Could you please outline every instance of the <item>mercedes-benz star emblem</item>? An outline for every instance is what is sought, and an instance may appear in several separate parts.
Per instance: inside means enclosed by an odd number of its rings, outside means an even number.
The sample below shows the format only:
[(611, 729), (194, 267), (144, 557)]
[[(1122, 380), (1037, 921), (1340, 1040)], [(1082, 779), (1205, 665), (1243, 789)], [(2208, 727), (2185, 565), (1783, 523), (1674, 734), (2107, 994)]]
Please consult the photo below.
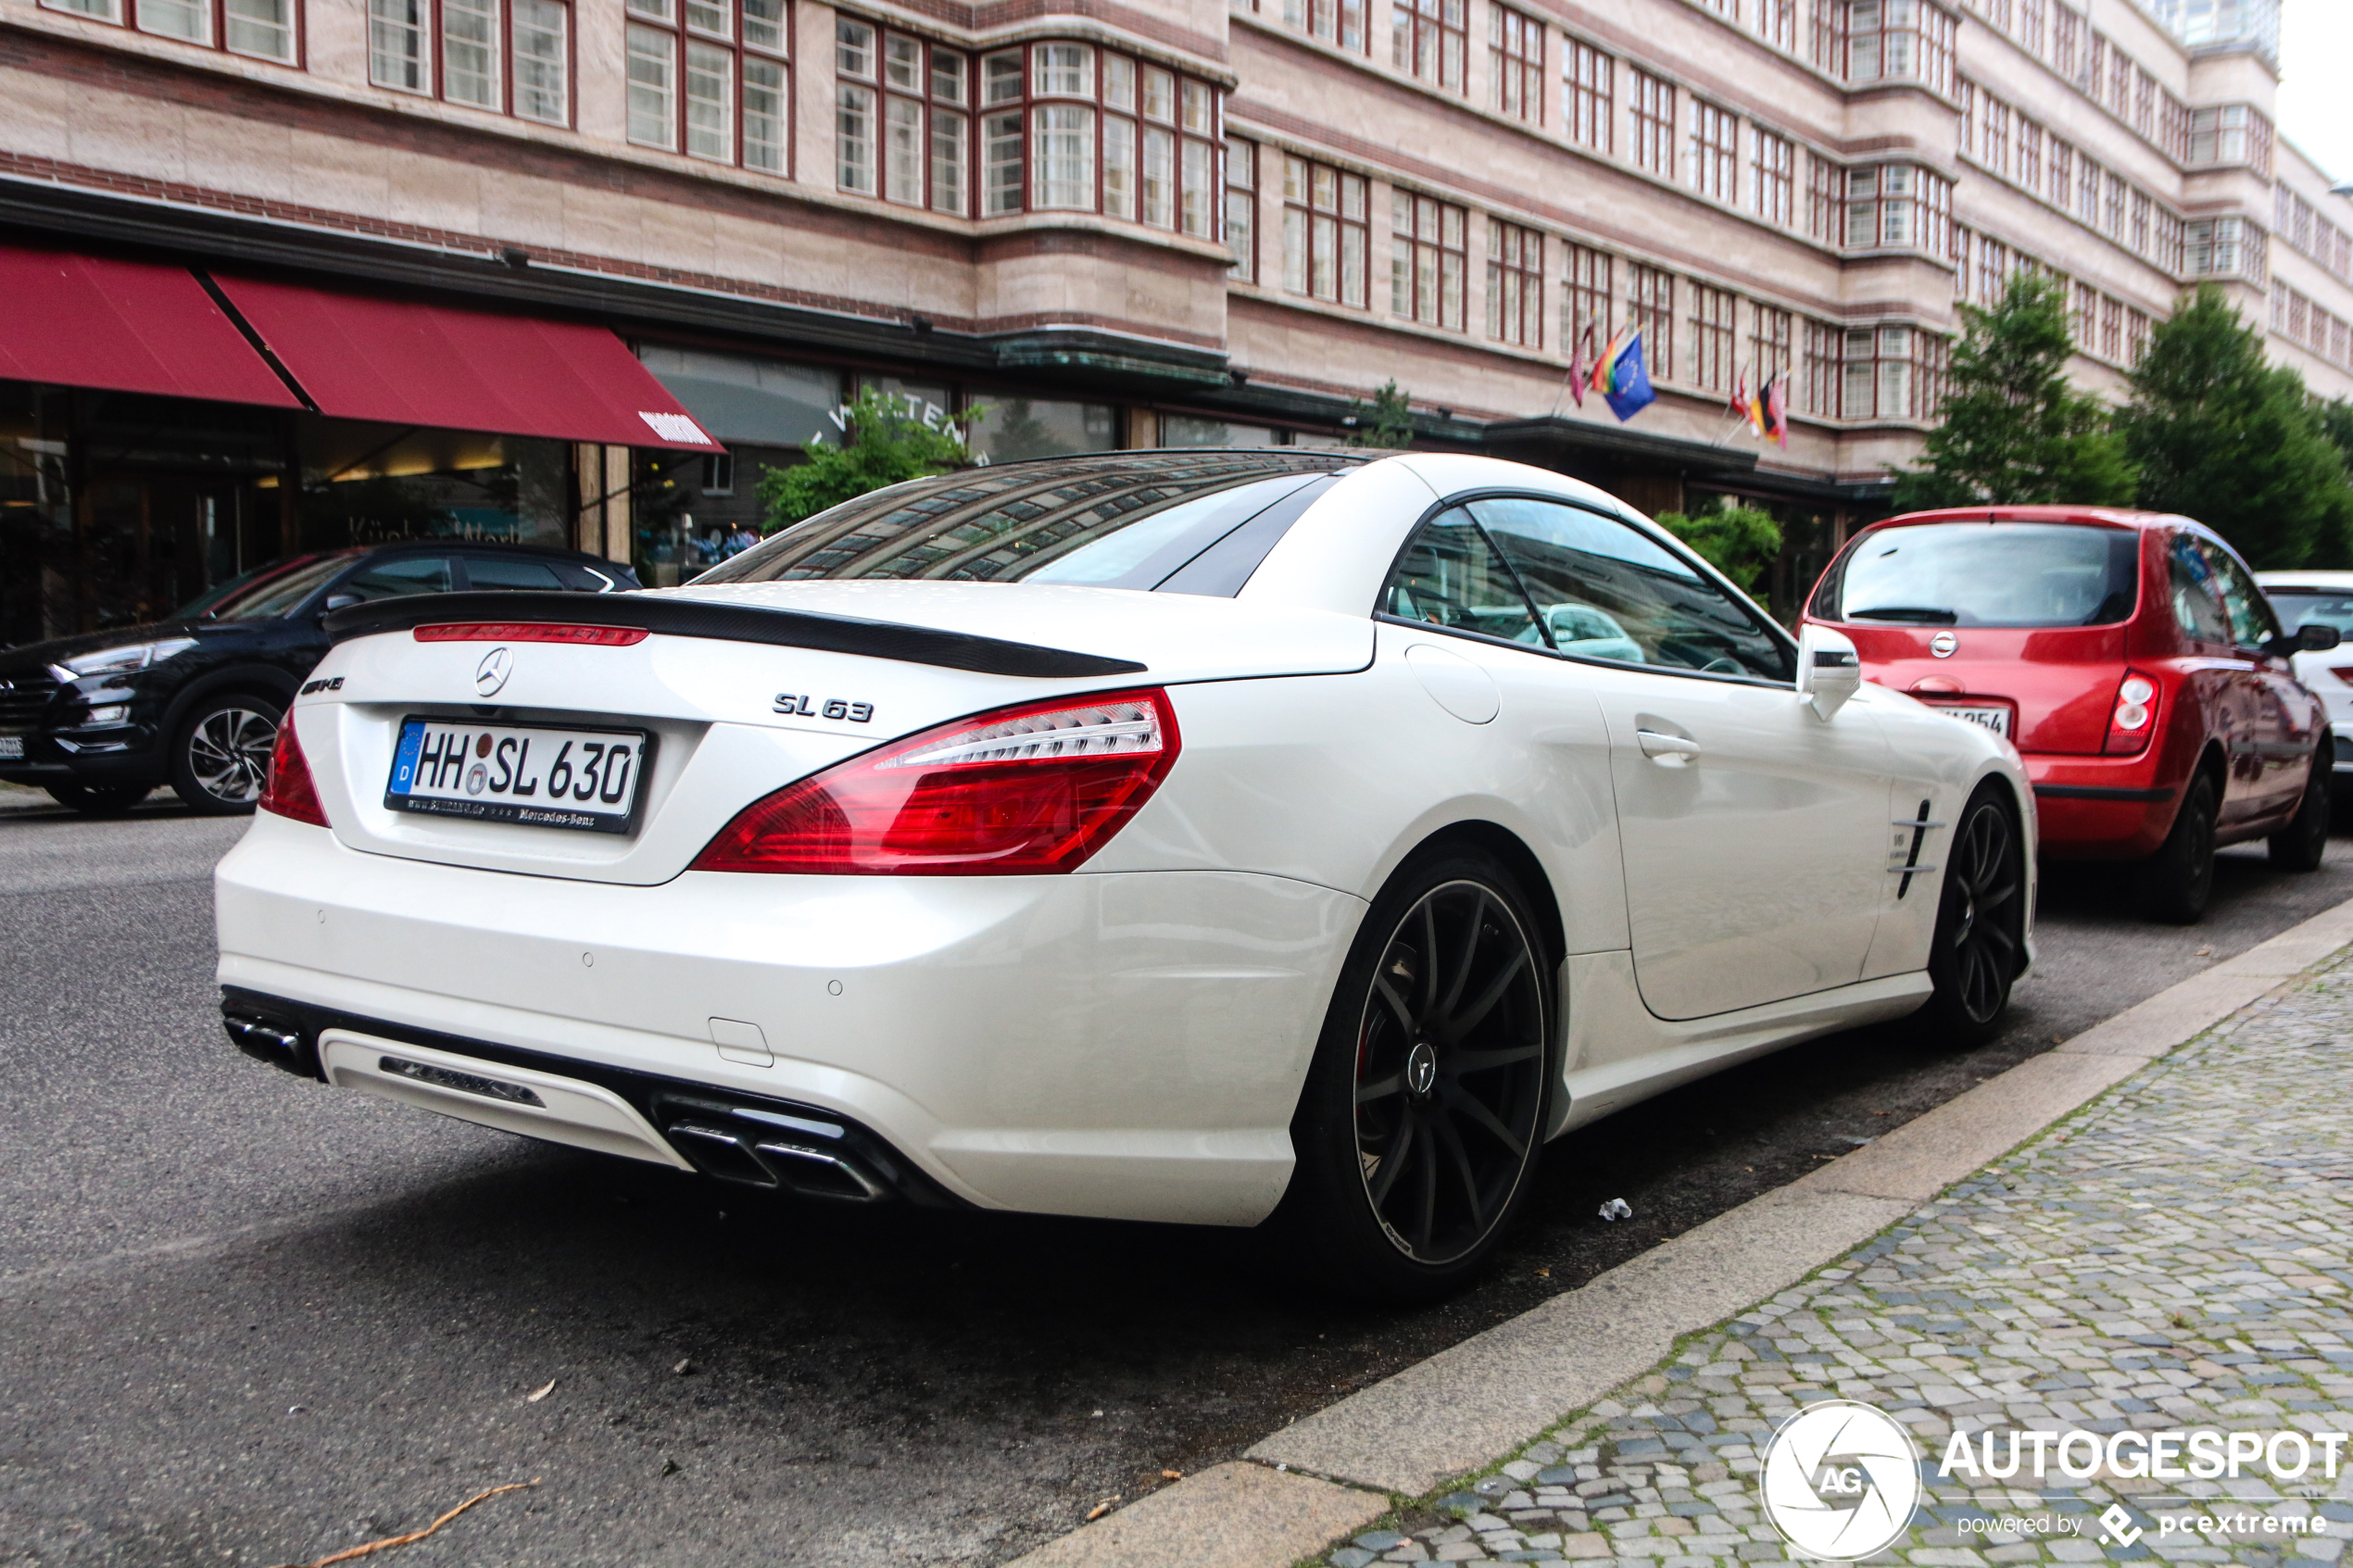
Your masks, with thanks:
[(491, 649), (484, 656), (477, 668), (474, 682), (478, 694), (484, 697), (492, 696), (502, 689), (511, 671), (512, 662), (510, 649), (503, 645)]
[(1936, 633), (1930, 643), (1931, 654), (1940, 659), (1950, 658), (1957, 652), (1959, 645), (1957, 636), (1949, 631)]

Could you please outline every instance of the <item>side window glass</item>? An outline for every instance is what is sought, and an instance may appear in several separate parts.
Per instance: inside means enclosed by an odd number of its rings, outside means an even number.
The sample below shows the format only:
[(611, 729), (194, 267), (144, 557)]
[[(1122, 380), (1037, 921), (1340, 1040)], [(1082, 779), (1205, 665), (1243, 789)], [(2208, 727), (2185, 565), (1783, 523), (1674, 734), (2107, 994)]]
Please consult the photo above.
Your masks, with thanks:
[(2176, 535), (2169, 551), (2169, 570), (2174, 617), (2184, 633), (2196, 639), (2218, 644), (2230, 642), (2230, 632), (2221, 606), (2220, 585), (2207, 558), (2188, 536)]
[(1638, 531), (1616, 520), (1557, 502), (1508, 498), (1476, 501), (1469, 506), (1532, 595), (1546, 629), (1561, 653), (1580, 657), (1793, 682), (1795, 658), (1787, 644), (1768, 632), (1755, 613)]
[(2223, 583), (2225, 608), (2232, 632), (2232, 641), (2241, 648), (2258, 648), (2280, 633), (2275, 616), (2251, 575), (2233, 555), (2209, 544), (2202, 551), (2214, 565)]
[(1420, 528), (1392, 575), (1381, 606), (1387, 613), (1409, 621), (1541, 646), (1545, 643), (1525, 596), (1467, 510), (1455, 507), (1433, 518)]
[(413, 594), (450, 592), (452, 585), (451, 563), (444, 558), (402, 558), (372, 563), (336, 585), (335, 593), (354, 595), (365, 601)]
[(566, 586), (548, 564), (531, 560), (470, 555), (465, 558), (470, 587), (475, 590), (522, 590), (560, 591)]

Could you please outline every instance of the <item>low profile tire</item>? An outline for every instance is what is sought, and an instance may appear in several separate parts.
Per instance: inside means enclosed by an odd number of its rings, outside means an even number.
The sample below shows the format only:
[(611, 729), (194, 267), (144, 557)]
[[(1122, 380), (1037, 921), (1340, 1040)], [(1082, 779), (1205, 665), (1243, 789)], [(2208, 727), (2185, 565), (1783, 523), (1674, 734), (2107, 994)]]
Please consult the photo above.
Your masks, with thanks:
[(2191, 781), (2171, 833), (2158, 852), (2142, 865), (2141, 881), (2144, 907), (2150, 918), (2174, 924), (2195, 924), (2203, 918), (2211, 897), (2216, 845), (2217, 790), (2211, 773), (2201, 771)]
[(1919, 1017), (1944, 1043), (1957, 1046), (1980, 1045), (1996, 1033), (2023, 959), (2026, 882), (2022, 838), (1999, 785), (1988, 784), (1970, 798), (1950, 839), (1928, 971), (1934, 988)]
[(45, 785), (46, 793), (61, 804), (80, 812), (92, 815), (112, 815), (123, 812), (141, 802), (152, 790), (149, 784), (120, 784), (98, 786), (76, 784)]
[(248, 694), (229, 694), (206, 700), (183, 720), (171, 739), (170, 783), (182, 800), (199, 814), (233, 815), (252, 813), (266, 784), (283, 707), (273, 699)]
[(1473, 849), (1452, 849), (1409, 862), (1372, 905), (1341, 974), (1291, 1129), (1297, 1161), (1290, 1186), (1270, 1226), (1292, 1268), (1308, 1268), (1315, 1284), (1357, 1298), (1428, 1299), (1449, 1292), (1480, 1266), (1525, 1198), (1539, 1151), (1550, 1094), (1553, 982), (1527, 897), (1511, 872), (1495, 858)]
[(2266, 839), (2271, 864), (2284, 870), (2301, 872), (2317, 872), (2324, 858), (2332, 823), (2333, 776), (2325, 759), (2315, 765), (2298, 804), (2296, 813), (2284, 827)]

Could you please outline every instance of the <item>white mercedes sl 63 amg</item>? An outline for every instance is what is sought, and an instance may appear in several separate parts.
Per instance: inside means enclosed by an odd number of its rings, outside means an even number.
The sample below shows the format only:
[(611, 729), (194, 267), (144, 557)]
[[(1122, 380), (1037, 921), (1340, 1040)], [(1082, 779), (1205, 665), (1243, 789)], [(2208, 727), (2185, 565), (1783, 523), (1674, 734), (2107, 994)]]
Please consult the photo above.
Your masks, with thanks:
[(1791, 636), (1687, 548), (1600, 489), (1485, 458), (1278, 450), (1114, 453), (998, 465), (898, 484), (799, 522), (681, 588), (599, 598), (523, 593), (422, 596), (346, 608), (283, 728), (262, 812), (216, 875), (224, 1017), (240, 1047), (305, 1075), (494, 1127), (759, 1186), (824, 1197), (1279, 1229), (1284, 1245), (1365, 1290), (1428, 1294), (1473, 1269), (1524, 1199), (1543, 1143), (1641, 1098), (1814, 1035), (1907, 1014), (1963, 1040), (1990, 1033), (2029, 960), (2035, 813), (2017, 756), (2003, 738), (1870, 684), (1836, 632)]

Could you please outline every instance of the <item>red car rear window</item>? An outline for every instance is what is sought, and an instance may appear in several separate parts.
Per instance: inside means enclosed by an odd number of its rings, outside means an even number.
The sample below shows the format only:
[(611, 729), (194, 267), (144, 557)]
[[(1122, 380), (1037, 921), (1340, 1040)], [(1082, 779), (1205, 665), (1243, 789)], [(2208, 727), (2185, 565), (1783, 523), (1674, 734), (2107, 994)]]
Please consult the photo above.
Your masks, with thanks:
[(1900, 526), (1860, 536), (1832, 566), (1815, 596), (1811, 613), (1829, 621), (1992, 627), (2067, 627), (2111, 624), (2131, 619), (2138, 602), (2140, 534), (2134, 531), (2068, 523), (1953, 522)]

